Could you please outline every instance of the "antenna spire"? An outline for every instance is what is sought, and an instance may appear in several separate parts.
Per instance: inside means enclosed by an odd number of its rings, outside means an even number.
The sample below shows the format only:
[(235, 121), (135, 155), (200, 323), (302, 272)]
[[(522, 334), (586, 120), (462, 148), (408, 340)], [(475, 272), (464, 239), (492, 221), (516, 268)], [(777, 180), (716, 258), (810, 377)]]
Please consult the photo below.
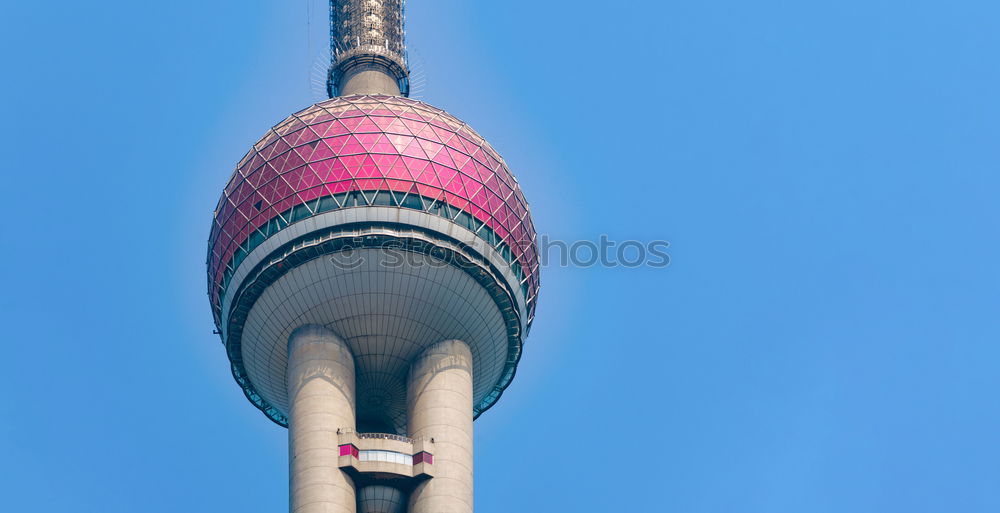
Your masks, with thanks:
[(395, 96), (409, 96), (409, 78), (404, 37), (404, 16), (405, 0), (330, 0), (330, 29), (331, 61), (327, 82), (327, 90), (330, 97), (364, 94), (379, 94)]

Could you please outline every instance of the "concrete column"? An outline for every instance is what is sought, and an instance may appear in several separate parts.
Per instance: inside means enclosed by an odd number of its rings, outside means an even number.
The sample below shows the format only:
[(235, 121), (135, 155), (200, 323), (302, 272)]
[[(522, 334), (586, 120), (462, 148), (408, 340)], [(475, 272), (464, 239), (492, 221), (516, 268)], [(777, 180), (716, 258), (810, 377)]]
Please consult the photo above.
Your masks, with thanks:
[(390, 73), (386, 72), (384, 67), (376, 65), (359, 65), (353, 67), (345, 73), (341, 80), (339, 96), (348, 96), (362, 94), (400, 96), (401, 94), (397, 81)]
[(343, 340), (323, 326), (307, 325), (295, 330), (290, 336), (288, 346), (287, 389), (290, 407), (288, 418), (289, 450), (290, 513), (356, 513), (356, 496), (354, 482), (338, 466), (339, 451), (337, 430), (355, 428), (355, 367), (352, 353)]
[(433, 455), (434, 477), (422, 483), (412, 492), (409, 502), (409, 513), (471, 513), (473, 509), (473, 432), (472, 401), (472, 355), (467, 343), (457, 340), (448, 340), (429, 347), (411, 365), (408, 387), (408, 426), (412, 437), (434, 438), (434, 442), (424, 445)]

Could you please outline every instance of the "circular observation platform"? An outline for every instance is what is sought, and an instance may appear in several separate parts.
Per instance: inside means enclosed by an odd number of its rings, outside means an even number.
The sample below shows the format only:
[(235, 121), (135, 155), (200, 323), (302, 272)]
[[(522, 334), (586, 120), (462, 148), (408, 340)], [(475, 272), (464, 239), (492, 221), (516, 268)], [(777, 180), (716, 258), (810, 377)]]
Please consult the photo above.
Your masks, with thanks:
[(208, 285), (214, 316), (232, 365), (232, 373), (250, 400), (276, 423), (287, 425), (286, 369), (288, 336), (299, 326), (319, 323), (340, 335), (350, 347), (357, 364), (357, 428), (406, 434), (406, 377), (411, 361), (427, 347), (448, 338), (466, 341), (473, 353), (473, 414), (478, 415), (494, 404), (513, 376), (534, 312), (539, 284), (538, 257), (529, 209), (515, 178), (495, 150), (466, 124), (441, 110), (412, 99), (390, 96), (349, 96), (321, 102), (290, 116), (270, 130), (239, 163), (216, 209), (209, 242)]

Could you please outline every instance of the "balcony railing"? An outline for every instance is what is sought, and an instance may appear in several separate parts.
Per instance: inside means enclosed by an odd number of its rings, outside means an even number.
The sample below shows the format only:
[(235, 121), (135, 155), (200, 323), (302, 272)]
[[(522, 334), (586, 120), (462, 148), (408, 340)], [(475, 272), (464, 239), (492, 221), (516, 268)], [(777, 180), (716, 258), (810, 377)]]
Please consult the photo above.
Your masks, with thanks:
[(411, 438), (402, 435), (383, 433), (356, 433), (357, 437), (361, 439), (376, 439), (393, 440), (412, 444), (414, 440)]
[(360, 439), (377, 439), (398, 441), (410, 444), (412, 444), (416, 441), (423, 440), (423, 437), (417, 438), (413, 438), (401, 435), (389, 433), (362, 433), (350, 428), (342, 428), (337, 431), (338, 434), (353, 434)]

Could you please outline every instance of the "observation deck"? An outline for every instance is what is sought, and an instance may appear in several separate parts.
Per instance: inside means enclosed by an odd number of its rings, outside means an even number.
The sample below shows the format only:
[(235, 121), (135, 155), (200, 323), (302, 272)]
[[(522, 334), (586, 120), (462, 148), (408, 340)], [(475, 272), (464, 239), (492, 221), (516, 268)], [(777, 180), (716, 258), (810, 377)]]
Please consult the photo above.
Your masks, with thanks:
[(349, 429), (341, 429), (337, 435), (340, 452), (338, 466), (358, 481), (391, 480), (395, 486), (406, 489), (434, 476), (432, 449), (435, 441), (424, 437), (412, 438), (394, 434), (382, 433), (359, 433)]

